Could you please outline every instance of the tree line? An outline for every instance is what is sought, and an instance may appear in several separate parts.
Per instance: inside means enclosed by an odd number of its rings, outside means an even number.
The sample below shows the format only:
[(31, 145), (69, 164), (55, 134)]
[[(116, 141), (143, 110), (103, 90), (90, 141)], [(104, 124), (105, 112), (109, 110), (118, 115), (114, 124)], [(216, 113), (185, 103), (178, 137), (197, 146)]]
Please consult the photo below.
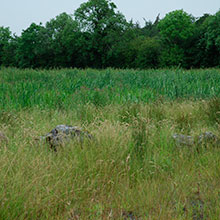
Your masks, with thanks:
[(10, 31), (9, 27), (0, 27), (0, 66), (24, 68), (85, 68), (89, 67), (94, 68), (138, 68), (142, 69), (149, 68), (161, 68), (170, 67), (195, 68), (220, 67), (220, 11), (213, 15), (205, 14), (202, 17), (196, 18), (182, 10), (176, 10), (169, 13), (161, 20), (158, 15), (154, 22), (145, 20), (145, 23), (143, 27), (132, 21), (127, 21), (124, 15), (118, 11), (116, 5), (109, 0), (89, 0), (84, 3), (71, 15), (63, 13), (50, 20), (45, 25), (33, 23), (26, 29), (22, 31), (21, 36), (17, 36)]

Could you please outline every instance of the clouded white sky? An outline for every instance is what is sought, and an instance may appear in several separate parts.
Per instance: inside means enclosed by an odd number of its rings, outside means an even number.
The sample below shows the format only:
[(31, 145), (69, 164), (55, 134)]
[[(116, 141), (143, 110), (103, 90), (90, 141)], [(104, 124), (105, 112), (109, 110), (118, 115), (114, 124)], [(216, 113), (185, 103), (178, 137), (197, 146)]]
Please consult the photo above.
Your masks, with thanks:
[[(39, 24), (41, 21), (43, 24), (63, 12), (65, 12), (69, 14), (73, 14), (75, 10), (79, 7), (81, 3), (86, 2), (86, 0), (1, 0), (0, 9), (0, 26), (9, 27), (12, 32), (20, 35), (21, 31), (29, 27), (32, 22)], [(143, 19), (154, 21), (157, 15), (160, 13), (160, 18), (164, 18), (165, 14), (173, 10), (182, 9), (188, 13), (196, 17), (200, 17), (205, 13), (215, 14), (220, 8), (220, 0), (112, 0), (116, 5), (119, 11), (123, 13), (128, 20), (133, 19), (134, 22), (138, 21), (141, 25), (145, 24)]]

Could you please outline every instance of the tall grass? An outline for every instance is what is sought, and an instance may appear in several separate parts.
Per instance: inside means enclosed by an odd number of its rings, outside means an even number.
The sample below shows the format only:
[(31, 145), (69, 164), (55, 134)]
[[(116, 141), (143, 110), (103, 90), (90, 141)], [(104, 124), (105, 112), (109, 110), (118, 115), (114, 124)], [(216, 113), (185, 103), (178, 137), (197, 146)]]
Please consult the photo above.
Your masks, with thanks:
[[(84, 106), (85, 115), (78, 117), (80, 109), (75, 109), (64, 111), (50, 109), (46, 110), (34, 109), (1, 115), (1, 130), (9, 137), (9, 145), (1, 147), (0, 160), (0, 219), (125, 219), (125, 216), (134, 216), (144, 219), (190, 219), (201, 216), (205, 219), (219, 219), (220, 212), (219, 205), (219, 198), (220, 150), (214, 147), (202, 148), (198, 153), (197, 146), (177, 148), (173, 142), (171, 135), (178, 132), (191, 135), (195, 135), (208, 130), (220, 135), (217, 123), (210, 123), (208, 113), (209, 101), (193, 101), (161, 103), (118, 105), (111, 105), (100, 108), (90, 105)], [(85, 127), (96, 139), (92, 142), (85, 142), (82, 146), (76, 142), (68, 143), (64, 148), (60, 148), (57, 153), (51, 152), (46, 144), (34, 141), (36, 137), (46, 133), (58, 124), (65, 123)], [(160, 112), (163, 108), (163, 116), (154, 112)]]
[(211, 98), (209, 97), (219, 96), (220, 92), (220, 73), (219, 69), (195, 70), (186, 71), (182, 70), (148, 70), (144, 71), (128, 70), (117, 70), (109, 69), (100, 71), (91, 69), (81, 70), (74, 69), (52, 70), (48, 71), (44, 70), (29, 70), (7, 69), (2, 69), (0, 72), (0, 108), (6, 110), (13, 109), (17, 110), (25, 108), (37, 107), (47, 109), (47, 108), (60, 109), (71, 109), (80, 104), (93, 104), (97, 106), (103, 106), (111, 104), (124, 104), (128, 102), (133, 103), (144, 103), (161, 99), (170, 100), (191, 98), (196, 99)]
[[(220, 148), (213, 146), (194, 146), (177, 147), (172, 139), (172, 134), (179, 133), (196, 136), (205, 131), (210, 131), (220, 137), (219, 115), (220, 103), (218, 95), (219, 70), (193, 70), (189, 71), (155, 70), (141, 71), (129, 70), (67, 70), (36, 71), (30, 70), (2, 69), (0, 73), (0, 129), (8, 138), (8, 143), (0, 143), (0, 219), (9, 220), (35, 220), (113, 219), (204, 219), (220, 219), (219, 195), (220, 159)], [(46, 134), (58, 124), (65, 124), (74, 125), (85, 128), (95, 137), (93, 141), (81, 143), (74, 141), (58, 149), (57, 153), (52, 152), (45, 143), (36, 141), (36, 137)]]

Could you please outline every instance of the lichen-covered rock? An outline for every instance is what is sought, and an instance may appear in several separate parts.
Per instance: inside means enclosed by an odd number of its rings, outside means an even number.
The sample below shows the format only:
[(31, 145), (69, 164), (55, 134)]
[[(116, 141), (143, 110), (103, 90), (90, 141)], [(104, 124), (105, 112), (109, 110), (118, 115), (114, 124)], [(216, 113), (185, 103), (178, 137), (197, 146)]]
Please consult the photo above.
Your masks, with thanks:
[(204, 201), (200, 198), (199, 197), (197, 198), (189, 198), (186, 203), (183, 209), (184, 212), (186, 213), (190, 213), (193, 220), (202, 220), (206, 219), (204, 217), (204, 205), (205, 205)]
[(84, 131), (80, 128), (76, 126), (60, 125), (58, 125), (48, 133), (45, 135), (40, 137), (41, 140), (44, 140), (51, 145), (49, 146), (56, 151), (57, 146), (62, 145), (63, 145), (71, 140), (76, 139), (80, 141), (81, 142), (85, 139), (83, 138), (87, 138), (91, 139), (92, 137), (93, 136), (86, 131)]
[(216, 135), (211, 132), (205, 132), (196, 137), (189, 136), (180, 134), (176, 134), (172, 135), (173, 139), (174, 139), (177, 146), (185, 145), (190, 146), (194, 145), (194, 144), (198, 145), (207, 144), (212, 144), (218, 146), (220, 146), (220, 140)]
[(215, 135), (211, 132), (206, 132), (204, 133), (203, 133), (199, 136), (198, 141), (199, 144), (208, 143), (216, 144), (220, 144), (220, 139)]
[(172, 136), (175, 141), (177, 145), (185, 145), (192, 146), (194, 143), (194, 138), (192, 136), (188, 136), (180, 134), (175, 134)]

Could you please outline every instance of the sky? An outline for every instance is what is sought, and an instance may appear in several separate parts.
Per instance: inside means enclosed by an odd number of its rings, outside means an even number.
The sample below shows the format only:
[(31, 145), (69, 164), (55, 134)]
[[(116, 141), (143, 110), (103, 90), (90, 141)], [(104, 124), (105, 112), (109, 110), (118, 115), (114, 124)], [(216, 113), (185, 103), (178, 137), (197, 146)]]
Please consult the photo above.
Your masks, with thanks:
[[(9, 27), (11, 31), (19, 36), (23, 30), (29, 27), (31, 23), (35, 22), (37, 25), (41, 22), (44, 24), (51, 19), (64, 12), (69, 14), (73, 14), (76, 9), (80, 7), (80, 4), (86, 2), (86, 0), (0, 0), (0, 26)], [(152, 0), (112, 0), (116, 5), (118, 10), (125, 16), (128, 21), (132, 19), (135, 22), (139, 22), (142, 26), (144, 23), (144, 18), (148, 21), (154, 21), (158, 14), (160, 13), (160, 18), (163, 18), (167, 13), (175, 10), (182, 9), (188, 13), (196, 17), (201, 17), (204, 13), (215, 14), (220, 8), (220, 0)]]

